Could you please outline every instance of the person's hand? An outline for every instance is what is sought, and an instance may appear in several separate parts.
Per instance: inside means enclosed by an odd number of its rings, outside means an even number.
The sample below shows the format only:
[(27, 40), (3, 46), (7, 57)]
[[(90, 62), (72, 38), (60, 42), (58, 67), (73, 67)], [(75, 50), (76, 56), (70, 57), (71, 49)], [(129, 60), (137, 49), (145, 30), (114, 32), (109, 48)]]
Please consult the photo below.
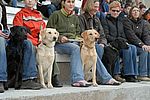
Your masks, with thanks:
[(146, 45), (143, 45), (142, 48), (144, 51), (150, 52), (150, 46)]
[(104, 48), (104, 44), (99, 44), (100, 46)]
[(0, 37), (2, 37), (6, 39), (10, 38), (9, 37), (9, 34), (7, 34), (3, 33), (0, 29)]
[(63, 43), (64, 43), (68, 42), (68, 38), (66, 36), (62, 36), (60, 42)]

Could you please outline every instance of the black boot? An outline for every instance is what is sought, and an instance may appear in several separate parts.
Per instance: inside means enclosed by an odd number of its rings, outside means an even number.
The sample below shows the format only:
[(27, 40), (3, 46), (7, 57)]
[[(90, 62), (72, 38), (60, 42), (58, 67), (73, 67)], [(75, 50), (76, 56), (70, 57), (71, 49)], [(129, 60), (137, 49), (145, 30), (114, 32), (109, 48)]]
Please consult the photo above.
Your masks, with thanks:
[(52, 83), (53, 87), (63, 87), (63, 85), (59, 80), (58, 75), (56, 75), (52, 77)]
[(127, 75), (125, 76), (126, 82), (140, 82), (140, 81), (136, 79), (134, 75)]
[(0, 82), (0, 93), (3, 93), (4, 91), (4, 87), (2, 82)]

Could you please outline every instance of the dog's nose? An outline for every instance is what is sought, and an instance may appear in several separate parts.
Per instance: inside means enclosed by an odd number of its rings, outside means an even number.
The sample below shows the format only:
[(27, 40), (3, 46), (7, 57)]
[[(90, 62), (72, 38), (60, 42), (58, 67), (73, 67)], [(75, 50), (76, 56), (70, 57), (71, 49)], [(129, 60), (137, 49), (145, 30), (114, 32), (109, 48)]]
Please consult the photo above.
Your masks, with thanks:
[(53, 41), (56, 41), (57, 38), (55, 37), (53, 37)]

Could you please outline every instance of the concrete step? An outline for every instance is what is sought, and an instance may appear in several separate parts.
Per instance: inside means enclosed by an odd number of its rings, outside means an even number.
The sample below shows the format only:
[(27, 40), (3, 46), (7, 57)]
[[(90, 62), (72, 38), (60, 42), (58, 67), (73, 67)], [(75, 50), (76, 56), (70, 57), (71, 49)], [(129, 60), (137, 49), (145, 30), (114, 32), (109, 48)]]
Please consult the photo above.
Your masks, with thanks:
[(119, 86), (112, 86), (104, 85), (100, 85), (97, 87), (85, 87), (87, 88), (72, 87), (69, 85), (67, 85), (62, 88), (45, 89), (37, 90), (18, 90), (10, 89), (4, 93), (1, 93), (0, 96), (0, 100), (150, 100), (150, 82), (129, 83), (128, 83), (126, 82)]

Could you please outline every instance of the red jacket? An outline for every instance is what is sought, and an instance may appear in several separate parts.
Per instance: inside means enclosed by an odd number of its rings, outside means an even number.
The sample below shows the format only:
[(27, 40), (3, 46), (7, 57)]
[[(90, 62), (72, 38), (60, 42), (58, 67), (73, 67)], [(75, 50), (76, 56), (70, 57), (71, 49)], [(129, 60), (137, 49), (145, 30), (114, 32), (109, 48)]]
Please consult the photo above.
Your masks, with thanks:
[(28, 39), (30, 39), (32, 41), (33, 45), (37, 46), (39, 43), (38, 38), (39, 40), (39, 34), (41, 26), (43, 27), (41, 28), (45, 28), (46, 26), (45, 22), (44, 22), (40, 13), (39, 11), (38, 13), (38, 11), (34, 9), (35, 10), (32, 10), (28, 8), (22, 8), (15, 16), (15, 17), (13, 21), (13, 25), (16, 26), (25, 26), (31, 30), (31, 35), (28, 35)]

